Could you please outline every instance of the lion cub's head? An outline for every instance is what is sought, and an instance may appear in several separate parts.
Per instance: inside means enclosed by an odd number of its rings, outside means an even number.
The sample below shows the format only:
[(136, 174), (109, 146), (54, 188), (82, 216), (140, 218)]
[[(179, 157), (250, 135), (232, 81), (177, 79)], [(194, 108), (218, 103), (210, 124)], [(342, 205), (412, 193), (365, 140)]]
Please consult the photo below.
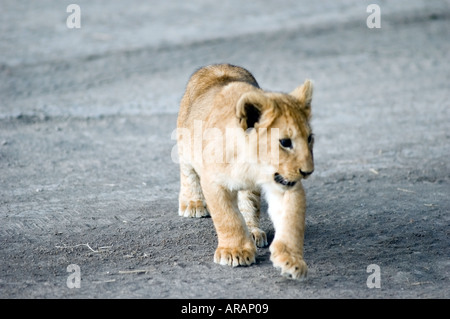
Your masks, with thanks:
[[(289, 94), (265, 92), (261, 90), (253, 91), (243, 94), (236, 105), (236, 113), (242, 128), (249, 134), (257, 134), (259, 146), (266, 143), (268, 150), (266, 159), (260, 157), (260, 161), (270, 164), (273, 171), (273, 181), (285, 187), (293, 187), (300, 179), (309, 177), (314, 172), (313, 150), (314, 137), (309, 123), (311, 116), (311, 106), (313, 87), (311, 80), (306, 80), (303, 84)], [(275, 132), (278, 139), (277, 144), (267, 142), (274, 138)], [(273, 147), (279, 147), (274, 153)]]

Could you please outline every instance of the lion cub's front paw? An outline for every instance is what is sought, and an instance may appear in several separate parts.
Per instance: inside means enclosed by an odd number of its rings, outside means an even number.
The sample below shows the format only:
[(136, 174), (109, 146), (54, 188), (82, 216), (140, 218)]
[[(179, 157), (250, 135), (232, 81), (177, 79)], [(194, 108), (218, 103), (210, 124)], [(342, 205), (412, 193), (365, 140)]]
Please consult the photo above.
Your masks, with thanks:
[(268, 245), (266, 233), (262, 230), (258, 228), (252, 228), (250, 231), (253, 239), (257, 247), (265, 247)]
[(306, 278), (307, 272), (307, 266), (301, 255), (297, 253), (291, 251), (284, 243), (280, 242), (273, 242), (270, 247), (271, 255), (270, 259), (273, 263), (274, 267), (281, 269), (281, 274), (285, 276), (289, 277), (293, 279), (302, 279)]
[(227, 265), (235, 267), (238, 266), (248, 266), (255, 263), (256, 248), (237, 248), (217, 247), (214, 257), (214, 262), (223, 265)]
[(198, 217), (196, 218), (206, 217), (210, 215), (203, 201), (190, 201), (185, 204), (181, 202), (179, 210), (179, 215), (185, 217)]

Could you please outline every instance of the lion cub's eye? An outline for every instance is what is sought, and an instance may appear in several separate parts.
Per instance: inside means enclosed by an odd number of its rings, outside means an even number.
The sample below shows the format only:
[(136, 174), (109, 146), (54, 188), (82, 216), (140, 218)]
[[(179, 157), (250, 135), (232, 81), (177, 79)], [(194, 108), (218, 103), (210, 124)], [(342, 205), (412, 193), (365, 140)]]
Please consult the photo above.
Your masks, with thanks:
[(292, 148), (292, 143), (291, 139), (287, 138), (283, 138), (285, 139), (280, 139), (280, 143), (282, 147), (287, 148)]

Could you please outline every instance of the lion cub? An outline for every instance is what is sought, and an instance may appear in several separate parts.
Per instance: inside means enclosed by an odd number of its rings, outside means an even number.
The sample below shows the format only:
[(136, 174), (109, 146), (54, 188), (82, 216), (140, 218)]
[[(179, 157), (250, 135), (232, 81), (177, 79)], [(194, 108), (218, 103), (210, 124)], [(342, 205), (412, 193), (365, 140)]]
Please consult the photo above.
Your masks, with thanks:
[(207, 66), (194, 73), (188, 83), (180, 107), (177, 124), (177, 138), (181, 184), (179, 198), (179, 215), (187, 217), (201, 217), (211, 215), (218, 237), (218, 246), (213, 257), (216, 263), (233, 266), (250, 265), (255, 262), (256, 247), (268, 246), (265, 232), (259, 228), (260, 206), (260, 194), (264, 195), (268, 203), (268, 212), (275, 229), (275, 236), (270, 246), (271, 260), (274, 266), (281, 269), (281, 274), (297, 279), (306, 276), (307, 266), (303, 258), (303, 248), (306, 202), (301, 180), (311, 175), (314, 169), (313, 156), (313, 137), (310, 123), (313, 86), (309, 79), (289, 94), (268, 92), (261, 89), (251, 73), (240, 67), (224, 64)]

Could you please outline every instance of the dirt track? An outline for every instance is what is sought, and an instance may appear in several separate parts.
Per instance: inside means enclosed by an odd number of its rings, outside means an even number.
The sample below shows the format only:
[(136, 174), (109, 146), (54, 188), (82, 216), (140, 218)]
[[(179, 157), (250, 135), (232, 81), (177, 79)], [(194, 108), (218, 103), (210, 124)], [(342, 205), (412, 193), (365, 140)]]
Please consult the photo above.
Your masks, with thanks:
[[(327, 0), (322, 7), (308, 7), (308, 1), (269, 2), (265, 8), (222, 4), (218, 7), (186, 5), (177, 8), (166, 4), (150, 8), (112, 0), (107, 9), (81, 1), (82, 27), (78, 30), (67, 30), (65, 6), (57, 7), (48, 0), (22, 8), (14, 1), (5, 1), (5, 10), (0, 15), (0, 149), (0, 298), (415, 298), (449, 298), (450, 122), (449, 62), (450, 9), (448, 1), (381, 2), (382, 29), (368, 29), (366, 23), (368, 2), (350, 1), (340, 4)], [(264, 89), (290, 91), (308, 77), (316, 81), (313, 105), (316, 171), (304, 184), (308, 199), (305, 259), (309, 266), (308, 280), (299, 283), (282, 277), (271, 264), (268, 248), (259, 249), (255, 266), (232, 268), (213, 264), (216, 237), (211, 218), (188, 219), (177, 216), (178, 168), (171, 158), (177, 108), (188, 77), (199, 66), (222, 61), (249, 68)], [(67, 288), (68, 265), (79, 265), (81, 272), (80, 288)], [(368, 265), (379, 265), (381, 288), (367, 288)], [(263, 211), (263, 228), (273, 239), (273, 225)], [(178, 14), (184, 18), (168, 26), (171, 14)]]

